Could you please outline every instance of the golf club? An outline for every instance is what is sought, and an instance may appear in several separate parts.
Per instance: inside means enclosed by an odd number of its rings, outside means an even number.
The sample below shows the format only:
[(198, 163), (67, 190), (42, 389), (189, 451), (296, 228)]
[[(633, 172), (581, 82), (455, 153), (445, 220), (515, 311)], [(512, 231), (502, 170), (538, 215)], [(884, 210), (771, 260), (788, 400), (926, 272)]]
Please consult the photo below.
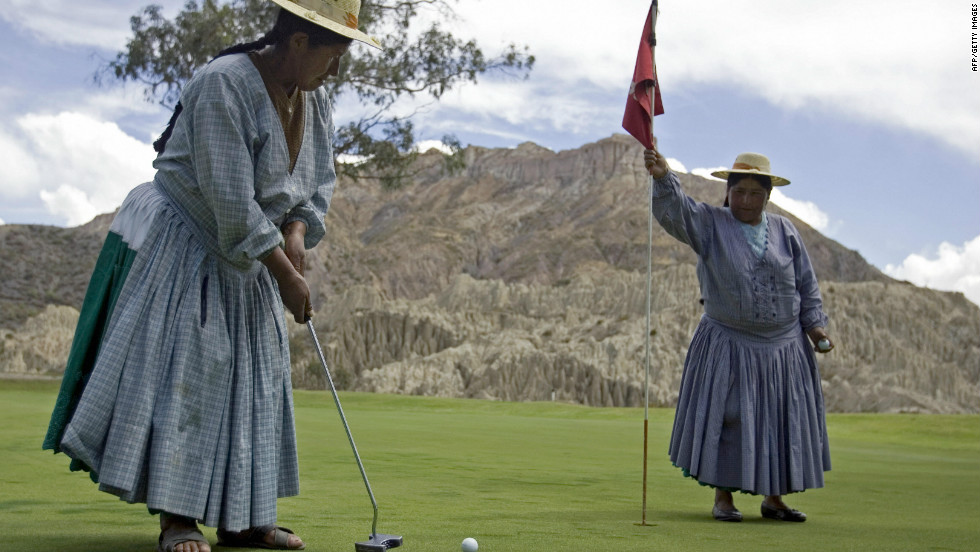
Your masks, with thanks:
[(382, 552), (400, 546), (403, 541), (402, 536), (386, 534), (377, 534), (376, 529), (378, 517), (378, 506), (346, 419), (325, 358), (311, 319), (307, 318), (306, 323), (318, 354), (338, 411), (356, 460), (373, 507), (373, 517), (371, 533), (368, 541), (360, 542), (355, 542), (355, 552)]

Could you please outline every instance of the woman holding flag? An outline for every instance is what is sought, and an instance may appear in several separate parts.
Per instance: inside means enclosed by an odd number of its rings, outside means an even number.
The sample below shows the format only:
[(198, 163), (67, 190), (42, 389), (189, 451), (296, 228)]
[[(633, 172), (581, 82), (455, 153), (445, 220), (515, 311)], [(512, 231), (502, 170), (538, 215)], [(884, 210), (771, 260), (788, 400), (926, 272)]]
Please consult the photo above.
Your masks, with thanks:
[[(827, 324), (816, 277), (799, 233), (787, 218), (764, 212), (773, 186), (789, 185), (789, 180), (772, 174), (768, 157), (752, 153), (739, 154), (731, 170), (716, 171), (713, 175), (727, 180), (726, 200), (722, 208), (698, 202), (683, 193), (678, 179), (657, 149), (653, 131), (653, 116), (664, 113), (654, 59), (657, 0), (653, 0), (643, 28), (622, 126), (645, 147), (644, 162), (650, 178), (651, 213), (668, 233), (691, 247), (698, 256), (697, 270), (704, 312), (691, 342), (685, 362), (669, 451), (672, 462), (701, 484), (715, 488), (714, 519), (739, 523), (743, 515), (734, 507), (733, 491), (764, 496), (761, 506), (762, 517), (784, 521), (805, 522), (806, 515), (787, 506), (781, 498), (787, 494), (823, 486), (823, 472), (831, 469), (821, 383), (814, 352), (827, 353), (835, 347), (825, 329)], [(645, 524), (646, 473), (644, 464), (644, 520)]]
[(714, 519), (739, 522), (743, 515), (734, 506), (733, 491), (763, 496), (761, 516), (782, 521), (804, 522), (806, 515), (785, 505), (781, 496), (823, 486), (823, 472), (831, 469), (820, 377), (814, 352), (828, 353), (834, 346), (825, 329), (828, 319), (823, 310), (817, 279), (798, 231), (786, 217), (764, 212), (773, 186), (790, 184), (787, 179), (772, 174), (767, 157), (751, 153), (740, 154), (731, 169), (712, 173), (728, 182), (724, 207), (697, 202), (682, 192), (677, 176), (670, 171), (664, 157), (655, 148), (644, 151), (645, 167), (653, 178), (652, 211), (663, 229), (691, 247), (698, 255), (697, 271), (705, 311), (692, 339), (685, 363), (669, 452), (672, 461), (687, 476), (715, 489)]

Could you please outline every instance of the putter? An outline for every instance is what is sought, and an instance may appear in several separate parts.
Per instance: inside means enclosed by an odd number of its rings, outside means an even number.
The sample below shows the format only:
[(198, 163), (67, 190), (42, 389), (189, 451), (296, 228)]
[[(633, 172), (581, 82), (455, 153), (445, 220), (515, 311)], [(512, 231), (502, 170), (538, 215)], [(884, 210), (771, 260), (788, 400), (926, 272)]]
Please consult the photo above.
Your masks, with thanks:
[(306, 323), (318, 354), (337, 408), (373, 507), (373, 517), (371, 533), (368, 541), (355, 542), (355, 552), (382, 552), (402, 545), (403, 541), (402, 535), (378, 534), (376, 530), (378, 515), (378, 506), (364, 468), (346, 419), (324, 355), (312, 323), (312, 319), (307, 318)]

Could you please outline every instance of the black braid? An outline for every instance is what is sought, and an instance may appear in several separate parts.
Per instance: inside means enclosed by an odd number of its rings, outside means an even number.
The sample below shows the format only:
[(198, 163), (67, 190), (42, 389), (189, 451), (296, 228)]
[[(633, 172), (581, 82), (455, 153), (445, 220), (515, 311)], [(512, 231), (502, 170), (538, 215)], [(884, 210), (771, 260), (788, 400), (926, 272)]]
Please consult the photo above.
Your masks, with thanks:
[(255, 51), (274, 44), (278, 41), (280, 32), (278, 28), (274, 28), (258, 40), (248, 43), (243, 43), (232, 46), (223, 50), (216, 55), (214, 59), (233, 54)]
[(176, 121), (183, 108), (182, 104), (178, 102), (170, 119), (166, 128), (157, 140), (153, 142), (153, 148), (159, 154), (157, 155), (164, 153), (165, 146), (171, 135)]

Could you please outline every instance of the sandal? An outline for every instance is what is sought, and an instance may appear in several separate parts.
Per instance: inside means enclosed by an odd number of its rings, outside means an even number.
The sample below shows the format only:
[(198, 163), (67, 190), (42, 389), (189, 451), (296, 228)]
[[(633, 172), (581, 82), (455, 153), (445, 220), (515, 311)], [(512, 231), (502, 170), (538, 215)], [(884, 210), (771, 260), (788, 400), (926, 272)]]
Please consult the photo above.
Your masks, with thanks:
[(174, 548), (179, 544), (192, 541), (208, 543), (203, 534), (196, 528), (180, 527), (176, 527), (162, 531), (158, 540), (157, 552), (173, 552)]
[[(286, 550), (300, 550), (305, 549), (305, 543), (298, 548), (289, 548), (288, 543), (288, 536), (296, 533), (289, 529), (273, 525), (253, 527), (240, 532), (234, 532), (221, 529), (217, 529), (218, 546)], [(270, 545), (265, 540), (265, 535), (274, 530), (274, 544)]]

